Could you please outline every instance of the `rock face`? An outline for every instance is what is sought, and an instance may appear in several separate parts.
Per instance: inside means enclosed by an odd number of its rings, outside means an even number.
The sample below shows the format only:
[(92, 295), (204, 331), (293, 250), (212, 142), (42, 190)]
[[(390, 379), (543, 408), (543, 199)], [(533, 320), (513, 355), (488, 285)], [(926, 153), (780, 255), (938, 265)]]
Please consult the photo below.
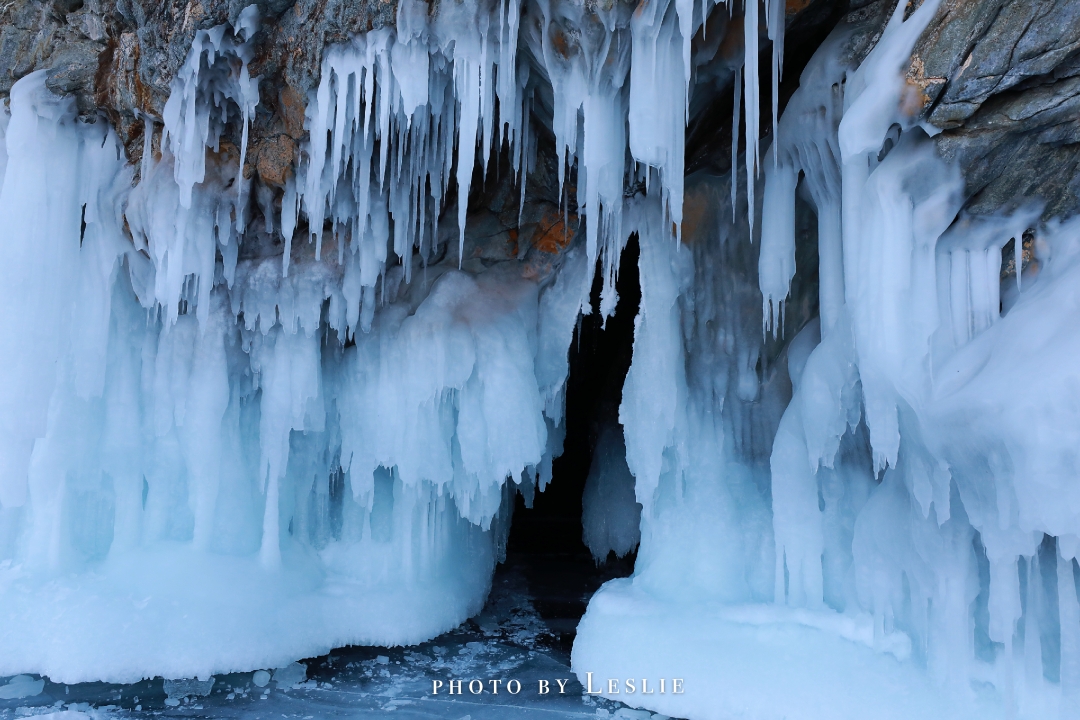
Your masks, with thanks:
[(1014, 208), (1037, 197), (1046, 203), (1043, 217), (1070, 216), (1080, 207), (1077, 195), (1080, 179), (1080, 3), (1075, 0), (943, 0), (935, 18), (914, 49), (909, 78), (923, 90), (923, 118), (943, 131), (936, 141), (943, 157), (958, 161), (964, 172), (971, 213), (983, 214)]

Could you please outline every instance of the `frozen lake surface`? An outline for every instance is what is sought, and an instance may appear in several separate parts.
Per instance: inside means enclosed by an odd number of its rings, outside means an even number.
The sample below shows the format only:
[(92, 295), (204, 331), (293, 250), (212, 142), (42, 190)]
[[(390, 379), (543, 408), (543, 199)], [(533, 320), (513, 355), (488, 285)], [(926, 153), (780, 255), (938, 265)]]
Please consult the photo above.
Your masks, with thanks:
[[(450, 632), (421, 645), (402, 648), (347, 647), (278, 671), (218, 675), (208, 682), (148, 680), (129, 685), (86, 683), (69, 686), (46, 681), (40, 693), (32, 696), (0, 700), (0, 719), (56, 714), (57, 720), (76, 720), (82, 716), (97, 718), (220, 718), (317, 720), (323, 718), (394, 718), (400, 720), (548, 720), (607, 717), (663, 720), (661, 716), (586, 695), (569, 668), (573, 629), (588, 597), (604, 577), (578, 565), (554, 564), (546, 568), (513, 560), (497, 569), (488, 603), (480, 614)], [(448, 695), (448, 680), (463, 680), (464, 695)], [(473, 695), (467, 688), (469, 680), (484, 680), (485, 692)], [(522, 685), (518, 694), (508, 694), (505, 683), (515, 679)], [(540, 680), (549, 681), (550, 693), (539, 694)], [(445, 683), (438, 694), (432, 694), (435, 680)], [(490, 679), (504, 680), (492, 694)], [(558, 679), (565, 680), (565, 693), (559, 694)], [(565, 583), (566, 573), (575, 578)]]

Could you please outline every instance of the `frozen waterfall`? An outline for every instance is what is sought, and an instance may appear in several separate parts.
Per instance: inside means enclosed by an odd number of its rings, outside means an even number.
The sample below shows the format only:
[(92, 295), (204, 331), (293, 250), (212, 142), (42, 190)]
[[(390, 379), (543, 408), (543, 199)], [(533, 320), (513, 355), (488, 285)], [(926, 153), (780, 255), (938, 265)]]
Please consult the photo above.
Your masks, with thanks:
[[(865, 58), (851, 53), (858, 20), (842, 21), (818, 47), (780, 111), (787, 5), (779, 0), (581, 3), (559, 0), (426, 3), (400, 0), (395, 23), (328, 47), (303, 111), (306, 135), (279, 197), (258, 190), (245, 170), (249, 131), (260, 105), (258, 78), (249, 73), (261, 20), (254, 4), (233, 23), (197, 31), (161, 117), (145, 116), (142, 161), (133, 165), (108, 121), (87, 122), (35, 72), (14, 84), (0, 133), (0, 676), (35, 672), (60, 682), (193, 678), (283, 665), (346, 644), (414, 644), (447, 631), (481, 610), (510, 530), (515, 495), (544, 491), (564, 444), (568, 353), (581, 313), (613, 314), (621, 250), (637, 235), (642, 299), (616, 428), (605, 428), (585, 495), (585, 540), (598, 558), (639, 548), (633, 577), (609, 582), (592, 599), (573, 646), (574, 672), (605, 678), (684, 677), (685, 694), (617, 694), (626, 704), (685, 718), (1080, 718), (1080, 385), (1073, 364), (1080, 351), (1080, 219), (1042, 221), (1037, 197), (1014, 213), (966, 214), (963, 177), (929, 140), (938, 130), (913, 115), (903, 67), (941, 0), (898, 5)], [(527, 215), (530, 176), (544, 171), (541, 142), (552, 142), (561, 238), (533, 245), (477, 228), (469, 198), (492, 183), (511, 188), (506, 214)], [(686, 171), (687, 122), (721, 64), (733, 90), (732, 165), (725, 175)], [(1013, 240), (1015, 277), (1003, 278), (1002, 249)], [(600, 303), (589, 300), (595, 272), (600, 274)]]

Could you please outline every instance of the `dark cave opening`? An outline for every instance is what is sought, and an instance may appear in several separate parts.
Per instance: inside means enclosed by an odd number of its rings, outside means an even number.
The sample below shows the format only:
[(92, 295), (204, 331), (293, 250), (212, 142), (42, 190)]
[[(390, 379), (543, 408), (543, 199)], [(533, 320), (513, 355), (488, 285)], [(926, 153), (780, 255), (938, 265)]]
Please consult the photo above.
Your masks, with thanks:
[[(632, 358), (635, 320), (640, 302), (637, 237), (632, 235), (622, 253), (617, 283), (618, 301), (615, 313), (604, 322), (598, 312), (580, 317), (569, 352), (569, 374), (566, 391), (565, 436), (563, 452), (553, 463), (552, 481), (543, 492), (536, 493), (532, 508), (527, 508), (520, 493), (516, 498), (505, 563), (495, 571), (497, 578), (500, 572), (520, 571), (526, 579), (532, 603), (567, 652), (571, 647), (578, 623), (592, 594), (607, 580), (632, 574), (637, 549), (619, 559), (612, 551), (604, 562), (597, 564), (583, 539), (582, 498), (599, 436), (604, 428), (617, 427), (623, 386)], [(598, 309), (601, 287), (601, 271), (596, 271), (590, 297), (593, 307)]]

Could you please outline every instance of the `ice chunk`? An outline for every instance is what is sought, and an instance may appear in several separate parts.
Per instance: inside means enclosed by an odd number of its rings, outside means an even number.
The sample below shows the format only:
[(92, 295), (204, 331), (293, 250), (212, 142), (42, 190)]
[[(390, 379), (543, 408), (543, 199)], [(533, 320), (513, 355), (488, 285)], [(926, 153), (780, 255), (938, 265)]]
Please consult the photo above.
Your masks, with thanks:
[(26, 675), (18, 675), (13, 677), (5, 684), (0, 687), (0, 699), (9, 700), (16, 700), (38, 695), (44, 690), (44, 679), (34, 679), (30, 676)]
[(295, 662), (281, 668), (275, 670), (272, 678), (279, 688), (287, 688), (305, 681), (307, 677), (307, 668), (303, 663)]
[(204, 697), (209, 695), (215, 682), (215, 678), (211, 677), (205, 680), (195, 679), (164, 680), (163, 686), (167, 697), (173, 700), (181, 700), (188, 697)]

